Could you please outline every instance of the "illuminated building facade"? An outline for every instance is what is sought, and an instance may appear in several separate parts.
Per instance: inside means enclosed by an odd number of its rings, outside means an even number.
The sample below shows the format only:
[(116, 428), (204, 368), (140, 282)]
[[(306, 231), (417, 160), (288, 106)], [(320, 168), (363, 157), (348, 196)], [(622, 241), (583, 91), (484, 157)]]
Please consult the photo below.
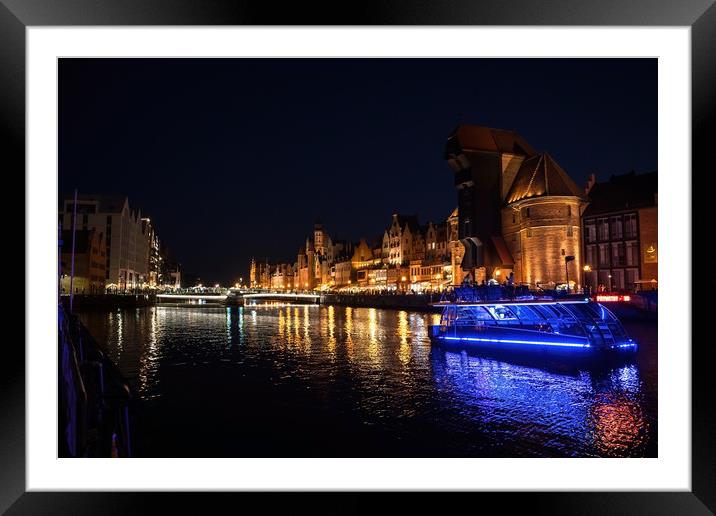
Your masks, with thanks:
[(425, 253), (425, 241), (421, 233), (416, 215), (405, 215), (393, 214), (391, 223), (385, 233), (384, 240), (384, 249), (386, 240), (388, 244), (388, 263), (395, 266), (406, 265), (410, 260), (421, 259), (420, 255)]
[[(514, 179), (505, 200), (505, 206), (502, 210), (502, 240), (494, 240), (499, 256), (514, 256), (513, 270), (516, 282), (548, 288), (569, 282), (572, 288), (581, 286), (581, 238), (580, 215), (586, 205), (582, 191), (548, 154), (542, 153), (525, 159)], [(506, 268), (498, 279), (504, 282), (511, 269)], [(566, 261), (566, 257), (575, 257), (570, 261)]]
[(426, 243), (425, 257), (426, 261), (430, 263), (447, 261), (449, 259), (448, 222), (444, 222), (435, 224), (429, 221), (425, 234), (425, 245)]
[[(452, 171), (458, 193), (457, 238), (464, 250), (460, 265), (461, 273), (478, 282), (493, 279), (503, 283), (513, 272), (515, 283), (554, 286), (569, 281), (579, 285), (581, 269), (580, 216), (586, 204), (582, 191), (548, 154), (536, 152), (517, 132), (461, 124), (448, 139), (445, 156)], [(566, 262), (565, 257), (574, 257), (573, 261)]]
[(658, 280), (658, 230), (657, 226), (658, 204), (658, 183), (657, 172), (637, 175), (633, 173), (612, 176), (608, 182), (596, 183), (592, 175), (587, 186), (587, 193), (590, 203), (582, 217), (585, 284), (593, 289), (618, 290), (632, 290), (636, 288), (656, 288)]
[(257, 276), (256, 263), (254, 258), (251, 259), (249, 274), (249, 286), (253, 288), (257, 286)]
[(272, 267), (272, 271), (270, 279), (270, 284), (271, 288), (277, 290), (290, 289), (294, 289), (294, 265), (286, 263), (281, 263)]
[[(121, 290), (139, 288), (149, 283), (149, 260), (152, 232), (150, 225), (143, 222), (140, 211), (131, 211), (127, 197), (121, 196), (89, 195), (79, 195), (77, 205), (76, 230), (94, 230), (104, 235), (105, 247), (105, 283), (107, 287)], [(59, 219), (63, 229), (72, 230), (73, 207), (74, 201), (72, 197), (66, 197), (61, 201)]]
[(95, 230), (77, 230), (74, 236), (74, 277), (71, 282), (72, 266), (72, 255), (73, 235), (71, 230), (63, 230), (61, 238), (60, 287), (61, 293), (70, 294), (70, 283), (72, 283), (72, 290), (77, 294), (101, 294), (105, 293), (106, 267), (106, 248), (103, 234)]
[(464, 272), (461, 266), (464, 255), (465, 249), (459, 239), (459, 234), (458, 230), (459, 222), (459, 217), (458, 208), (456, 207), (447, 219), (448, 231), (448, 237), (449, 255), (451, 267), (452, 285), (460, 285), (464, 277)]
[(354, 250), (351, 260), (353, 268), (357, 270), (381, 264), (380, 256), (375, 257), (373, 250), (368, 244), (364, 237), (362, 238)]

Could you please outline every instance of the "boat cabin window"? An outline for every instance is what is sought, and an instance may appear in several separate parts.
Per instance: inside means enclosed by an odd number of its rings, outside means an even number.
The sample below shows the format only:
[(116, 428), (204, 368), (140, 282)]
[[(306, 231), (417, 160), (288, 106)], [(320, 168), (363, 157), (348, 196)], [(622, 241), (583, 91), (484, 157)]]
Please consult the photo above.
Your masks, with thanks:
[(527, 323), (539, 323), (544, 322), (545, 317), (540, 313), (536, 311), (532, 307), (524, 305), (513, 305), (510, 307), (520, 321)]
[(500, 305), (493, 305), (488, 307), (488, 310), (493, 317), (498, 321), (507, 320), (517, 320), (517, 317), (513, 311), (508, 306)]
[(468, 325), (483, 324), (486, 322), (493, 322), (493, 317), (483, 306), (472, 306), (470, 307), (461, 307), (457, 309), (455, 321), (455, 325)]

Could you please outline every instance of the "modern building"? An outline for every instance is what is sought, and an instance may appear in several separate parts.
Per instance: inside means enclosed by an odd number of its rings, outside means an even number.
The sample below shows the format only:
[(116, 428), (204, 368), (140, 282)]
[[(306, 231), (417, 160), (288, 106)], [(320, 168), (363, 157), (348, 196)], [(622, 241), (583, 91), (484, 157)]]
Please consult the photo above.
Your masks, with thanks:
[(598, 183), (591, 176), (586, 190), (590, 203), (582, 216), (585, 284), (593, 289), (616, 290), (631, 290), (637, 288), (655, 288), (658, 281), (658, 181), (657, 172), (638, 174), (613, 175), (609, 181)]
[(448, 138), (444, 155), (454, 174), (455, 185), (458, 192), (457, 237), (464, 250), (459, 274), (454, 274), (454, 281), (462, 274), (474, 281), (496, 280), (502, 282), (513, 272), (515, 282), (532, 286), (554, 286), (568, 282), (579, 285), (581, 266), (580, 216), (586, 204), (583, 192), (549, 154), (537, 152), (517, 132), (472, 125), (460, 125)]
[[(131, 210), (126, 196), (82, 195), (78, 196), (76, 230), (93, 230), (104, 235), (105, 249), (105, 283), (107, 288), (123, 290), (139, 288), (148, 285), (150, 268), (149, 259), (152, 236), (151, 225), (143, 221), (140, 212)], [(72, 197), (65, 197), (60, 204), (59, 221), (63, 229), (72, 230), (72, 224), (74, 201)]]
[(73, 232), (69, 230), (62, 230), (61, 237), (60, 282), (60, 291), (64, 294), (70, 294), (70, 288), (77, 294), (103, 294), (105, 290), (106, 268), (106, 249), (103, 234), (92, 229), (82, 229), (76, 231), (74, 235), (74, 265), (73, 261)]

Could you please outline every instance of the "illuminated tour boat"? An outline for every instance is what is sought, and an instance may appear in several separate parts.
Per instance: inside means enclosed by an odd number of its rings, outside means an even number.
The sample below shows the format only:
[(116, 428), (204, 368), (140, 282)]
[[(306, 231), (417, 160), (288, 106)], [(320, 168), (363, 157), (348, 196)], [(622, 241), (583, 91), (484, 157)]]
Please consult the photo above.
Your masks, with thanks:
[(483, 289), (472, 287), (459, 287), (433, 306), (443, 307), (440, 324), (430, 326), (430, 338), (434, 344), (465, 349), (500, 351), (549, 353), (588, 356), (611, 354), (630, 354), (637, 351), (637, 343), (628, 336), (621, 323), (607, 307), (588, 298), (568, 297), (563, 298), (526, 296), (504, 296), (504, 289)]

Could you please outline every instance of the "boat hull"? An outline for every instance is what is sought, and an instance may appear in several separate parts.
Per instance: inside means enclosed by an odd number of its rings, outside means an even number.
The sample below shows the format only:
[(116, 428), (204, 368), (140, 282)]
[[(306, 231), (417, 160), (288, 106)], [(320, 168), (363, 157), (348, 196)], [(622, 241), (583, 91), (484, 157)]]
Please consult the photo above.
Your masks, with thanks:
[(606, 355), (629, 355), (637, 352), (637, 343), (630, 339), (616, 342), (608, 346), (592, 346), (586, 337), (564, 335), (555, 333), (496, 326), (445, 329), (438, 325), (430, 326), (430, 339), (433, 344), (447, 348), (471, 350), (477, 351), (506, 352), (524, 354), (556, 355), (561, 356), (588, 357)]

